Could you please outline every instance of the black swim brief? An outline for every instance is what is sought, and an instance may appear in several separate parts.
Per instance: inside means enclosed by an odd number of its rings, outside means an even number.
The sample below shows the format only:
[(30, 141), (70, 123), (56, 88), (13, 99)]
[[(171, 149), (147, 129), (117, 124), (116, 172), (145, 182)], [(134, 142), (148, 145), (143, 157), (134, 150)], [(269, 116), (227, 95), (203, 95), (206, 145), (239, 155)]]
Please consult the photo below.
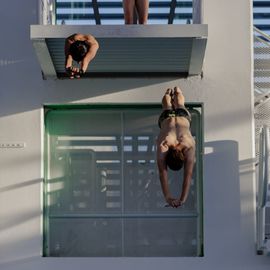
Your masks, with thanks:
[(162, 121), (170, 117), (185, 117), (191, 124), (191, 115), (187, 109), (183, 106), (180, 106), (182, 107), (176, 109), (172, 109), (164, 110), (161, 114), (159, 118), (158, 123), (158, 124), (161, 129), (161, 125)]

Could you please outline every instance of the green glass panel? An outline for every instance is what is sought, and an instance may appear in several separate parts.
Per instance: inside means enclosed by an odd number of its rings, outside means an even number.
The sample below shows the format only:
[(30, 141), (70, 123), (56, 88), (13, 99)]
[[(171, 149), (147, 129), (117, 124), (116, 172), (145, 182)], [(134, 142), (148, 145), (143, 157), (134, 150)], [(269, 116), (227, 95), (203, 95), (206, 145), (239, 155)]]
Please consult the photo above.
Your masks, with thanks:
[[(192, 115), (192, 123), (191, 130), (196, 142), (197, 153), (191, 189), (187, 203), (180, 209), (166, 208), (160, 186), (156, 162), (156, 140), (159, 130), (157, 123), (161, 110), (160, 105), (153, 104), (135, 105), (53, 105), (45, 107), (45, 170), (44, 193), (44, 256), (74, 257), (87, 256), (93, 257), (144, 256), (202, 256), (202, 156), (202, 110), (201, 105), (188, 105)], [(182, 182), (182, 172), (169, 174), (170, 186), (175, 194), (180, 194)]]

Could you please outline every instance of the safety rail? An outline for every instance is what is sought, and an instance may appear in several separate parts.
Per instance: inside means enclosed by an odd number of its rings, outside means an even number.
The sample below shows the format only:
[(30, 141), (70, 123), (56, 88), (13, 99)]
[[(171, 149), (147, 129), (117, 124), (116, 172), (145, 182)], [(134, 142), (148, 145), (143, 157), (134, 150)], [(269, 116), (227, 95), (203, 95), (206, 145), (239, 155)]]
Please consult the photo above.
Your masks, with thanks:
[(55, 9), (56, 1), (54, 0), (40, 0), (39, 3), (39, 24), (44, 25), (54, 25), (55, 23), (56, 18), (55, 17)]
[(270, 126), (270, 112), (269, 108), (270, 96), (270, 36), (259, 29), (253, 26), (254, 46), (254, 107), (255, 127), (256, 141), (255, 145), (256, 149), (256, 157), (259, 158), (260, 130), (263, 125)]
[[(270, 46), (268, 42), (270, 41), (270, 36), (256, 27), (254, 25), (253, 27), (254, 35), (256, 38), (257, 39), (264, 43), (268, 46)], [(254, 34), (258, 34), (256, 35)], [(259, 34), (259, 37), (258, 35)]]
[[(103, 25), (107, 24), (111, 25), (118, 24), (124, 24), (124, 17), (122, 0), (106, 1), (108, 0), (78, 0), (74, 1), (70, 0), (40, 0), (40, 25), (60, 25), (64, 24), (71, 25)], [(149, 0), (148, 19), (148, 24), (188, 24), (192, 23), (201, 24), (201, 0), (186, 0), (182, 1), (172, 0)]]
[(258, 28), (261, 30), (269, 32), (270, 28), (270, 23), (269, 19), (270, 15), (269, 9), (270, 5), (270, 1), (260, 0), (253, 0), (253, 24)]
[(263, 126), (261, 130), (260, 137), (260, 149), (259, 162), (258, 181), (257, 204), (257, 254), (260, 255), (264, 254), (265, 251), (270, 253), (270, 239), (267, 240), (265, 226), (266, 228), (266, 214), (267, 196), (267, 192), (269, 180), (269, 153), (270, 149), (269, 140), (269, 127)]

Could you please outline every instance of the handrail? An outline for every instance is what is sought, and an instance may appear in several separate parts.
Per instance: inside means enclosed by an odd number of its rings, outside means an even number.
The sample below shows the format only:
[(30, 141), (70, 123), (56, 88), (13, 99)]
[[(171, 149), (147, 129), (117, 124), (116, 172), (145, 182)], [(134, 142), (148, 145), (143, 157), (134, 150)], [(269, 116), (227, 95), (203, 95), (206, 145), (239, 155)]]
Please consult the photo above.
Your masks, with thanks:
[(267, 126), (263, 126), (261, 133), (260, 144), (260, 149), (259, 166), (259, 170), (258, 201), (258, 207), (261, 208), (265, 207), (266, 203), (267, 193), (267, 188), (269, 180), (269, 150), (270, 152), (269, 145), (269, 129)]
[(269, 42), (268, 42), (264, 40), (258, 36), (255, 36), (256, 39), (261, 42), (265, 45), (269, 47), (270, 47), (270, 43), (269, 45), (270, 39), (269, 41)]
[[(270, 97), (270, 89), (268, 92), (261, 94), (257, 95), (254, 99), (254, 107), (256, 107), (263, 104), (268, 101), (269, 101)], [(256, 90), (256, 88), (254, 88), (254, 93)]]
[(261, 194), (263, 180), (264, 166), (264, 152), (265, 144), (264, 131), (263, 133), (264, 128), (262, 127), (260, 131), (259, 146), (259, 160), (258, 177), (258, 192), (257, 190), (258, 196), (257, 200), (258, 202), (257, 207), (260, 208), (261, 208), (261, 202), (262, 202), (260, 194)]
[(253, 26), (253, 31), (256, 32), (257, 32), (268, 40), (270, 41), (270, 35), (269, 35), (257, 28), (258, 27)]
[[(265, 57), (264, 58), (266, 59), (270, 52), (269, 50), (270, 48), (270, 36), (259, 29), (257, 27), (253, 26), (254, 43), (255, 41), (261, 45), (257, 47), (264, 47), (262, 48), (267, 50), (263, 53)], [(256, 82), (255, 78), (257, 77), (268, 76), (262, 73), (266, 71), (269, 72), (267, 68), (261, 68), (259, 63), (261, 60), (261, 58), (257, 58), (256, 55), (256, 51), (254, 50), (255, 57), (254, 60), (254, 79)], [(265, 88), (261, 91), (262, 93), (255, 97), (255, 99), (254, 103), (255, 107), (269, 100), (270, 89), (265, 89)], [(255, 82), (254, 86), (258, 89), (260, 89), (259, 86)], [(259, 91), (255, 89), (254, 92), (258, 92)], [(254, 49), (256, 49), (256, 45), (254, 45)], [(259, 79), (258, 84), (260, 84), (260, 80)], [(257, 72), (260, 75), (256, 75)]]
[(263, 250), (265, 249), (265, 209), (267, 198), (267, 190), (269, 179), (269, 127), (264, 125), (261, 130), (260, 135), (260, 144), (259, 148), (260, 152), (259, 159), (258, 192), (257, 215), (257, 254), (263, 254)]
[(267, 199), (267, 191), (269, 180), (269, 145), (269, 128), (265, 126), (264, 131), (265, 129), (265, 159), (264, 174), (263, 185), (262, 202), (262, 207), (265, 207)]
[[(270, 47), (270, 36), (257, 28), (254, 25), (253, 27), (254, 37), (259, 41), (263, 43), (265, 45), (269, 47)], [(257, 32), (267, 40), (268, 41), (266, 41), (258, 36), (255, 35), (255, 32)]]

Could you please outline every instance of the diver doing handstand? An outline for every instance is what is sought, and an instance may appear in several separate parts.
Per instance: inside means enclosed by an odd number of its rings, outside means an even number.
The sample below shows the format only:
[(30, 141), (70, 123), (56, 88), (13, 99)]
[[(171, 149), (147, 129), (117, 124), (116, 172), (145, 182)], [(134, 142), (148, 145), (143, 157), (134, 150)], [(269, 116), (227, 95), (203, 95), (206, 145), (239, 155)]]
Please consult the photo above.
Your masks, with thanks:
[[(157, 139), (157, 162), (162, 191), (168, 205), (176, 208), (184, 204), (187, 199), (190, 187), (195, 159), (195, 142), (190, 131), (191, 115), (185, 106), (185, 99), (183, 94), (179, 87), (175, 87), (174, 89), (167, 89), (164, 96), (163, 95), (162, 104), (163, 110), (159, 118), (159, 122), (160, 132)], [(178, 198), (173, 198), (170, 193), (168, 181), (168, 168), (175, 171), (179, 170), (183, 167), (184, 171), (184, 176), (181, 194), (180, 194)]]

